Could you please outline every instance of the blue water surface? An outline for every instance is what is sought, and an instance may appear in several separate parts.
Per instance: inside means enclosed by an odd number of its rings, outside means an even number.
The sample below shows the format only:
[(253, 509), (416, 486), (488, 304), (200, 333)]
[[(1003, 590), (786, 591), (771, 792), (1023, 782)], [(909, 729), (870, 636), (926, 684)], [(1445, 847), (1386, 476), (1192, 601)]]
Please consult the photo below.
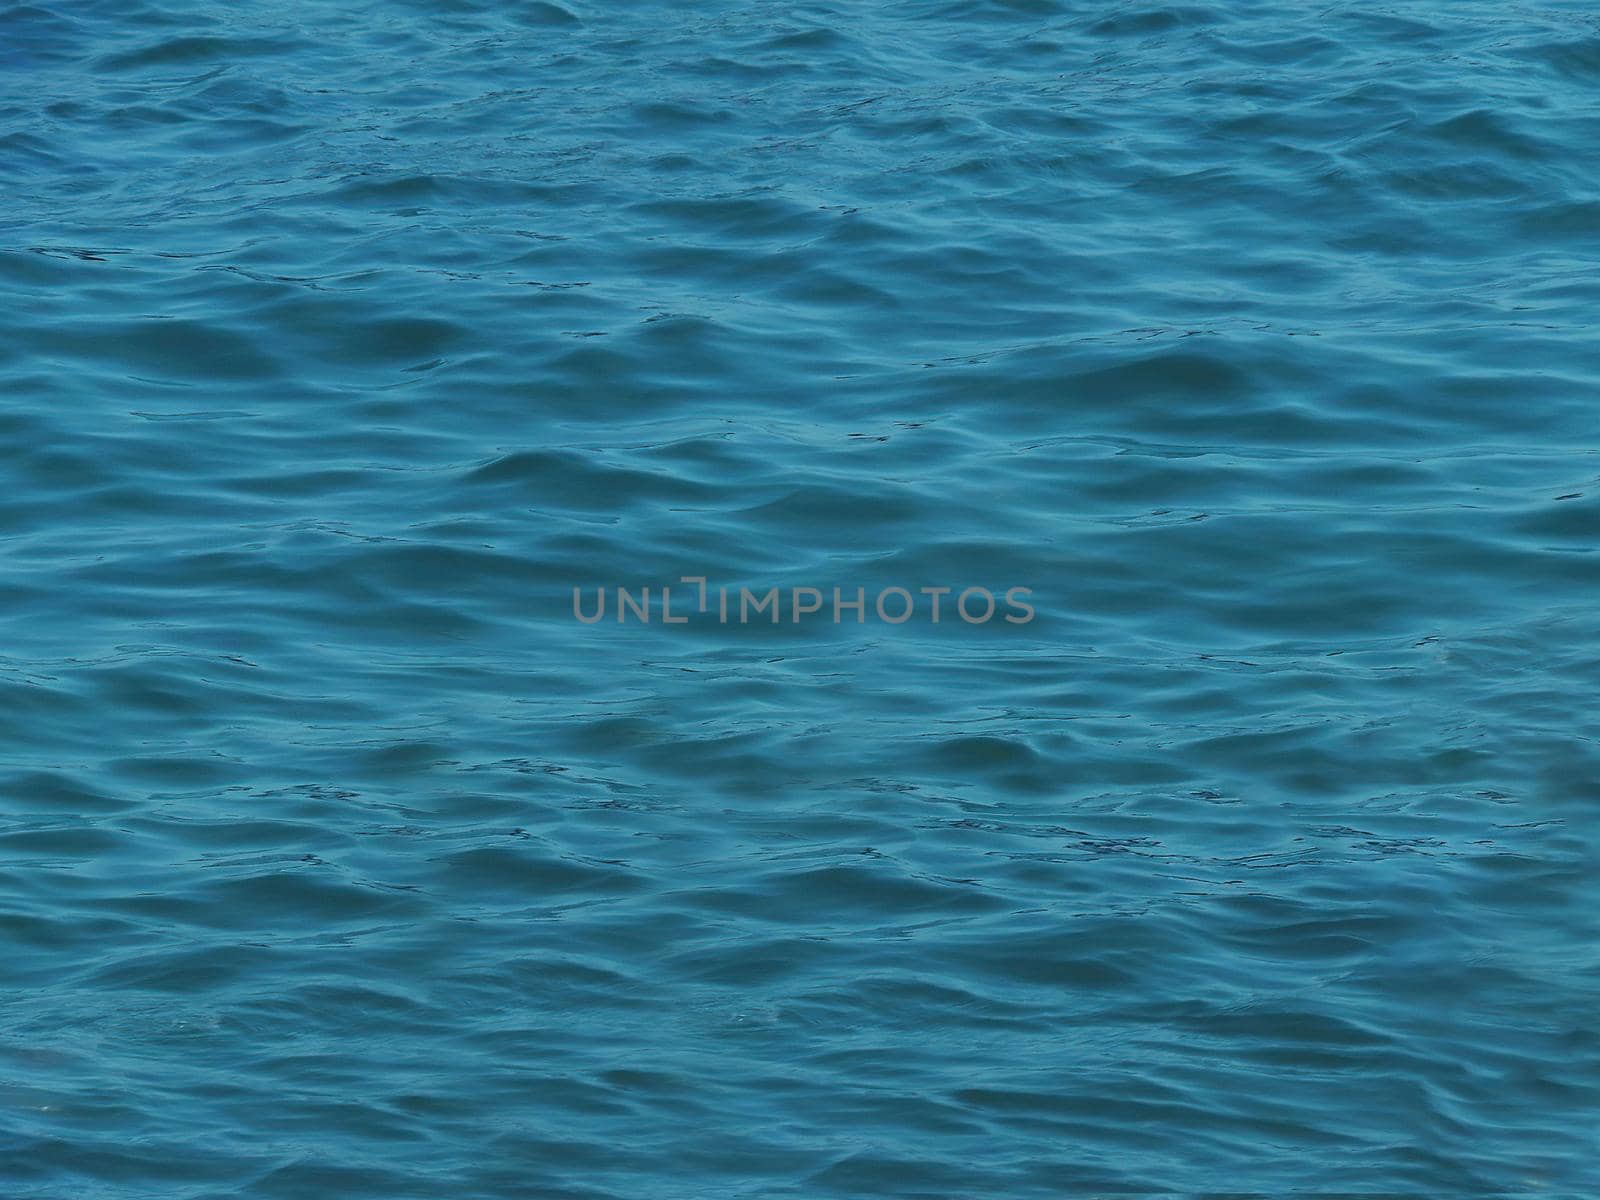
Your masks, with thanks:
[[(1586, 1197), (1600, 1195), (1600, 605), (1600, 14), (1564, 0), (673, 2), (662, 0), (27, 0), (0, 6), (0, 1194), (10, 1200), (476, 1200), (1348, 1194)], [(879, 620), (871, 598), (889, 587), (1032, 588), (1033, 621)], [(715, 620), (715, 588), (864, 590), (867, 619)], [(651, 621), (576, 621), (572, 591), (652, 588)], [(666, 625), (659, 588), (704, 576), (713, 611)]]

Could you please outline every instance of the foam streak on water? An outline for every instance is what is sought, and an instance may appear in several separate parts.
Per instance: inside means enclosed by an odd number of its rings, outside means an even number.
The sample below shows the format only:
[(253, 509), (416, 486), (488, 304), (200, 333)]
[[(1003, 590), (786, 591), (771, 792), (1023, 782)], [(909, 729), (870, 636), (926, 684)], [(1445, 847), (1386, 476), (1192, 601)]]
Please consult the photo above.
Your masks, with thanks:
[[(1600, 336), (1600, 23), (1586, 3), (757, 2), (35, 0), (0, 9), (0, 1193), (13, 1198), (1010, 1197), (1152, 1193), (1596, 1194), (1600, 636)], [(670, 584), (684, 574), (735, 587), (1031, 586), (1032, 624), (579, 625), (570, 589)]]

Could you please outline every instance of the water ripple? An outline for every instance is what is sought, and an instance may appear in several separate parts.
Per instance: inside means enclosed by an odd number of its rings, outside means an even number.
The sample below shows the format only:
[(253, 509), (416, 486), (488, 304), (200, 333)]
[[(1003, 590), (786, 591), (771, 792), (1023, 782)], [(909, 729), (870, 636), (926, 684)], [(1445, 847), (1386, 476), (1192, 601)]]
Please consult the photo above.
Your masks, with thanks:
[[(1600, 24), (1577, 4), (1286, 7), (994, 0), (873, 7), (439, 2), (230, 6), (206, 0), (40, 1), (1, 12), (0, 455), (0, 1191), (19, 1197), (878, 1196), (1193, 1194), (1589, 1195), (1596, 1187), (1595, 787), (1597, 446), (1599, 195), (1591, 171)], [(572, 588), (692, 586), (1031, 589), (1036, 622), (717, 622), (574, 622)]]

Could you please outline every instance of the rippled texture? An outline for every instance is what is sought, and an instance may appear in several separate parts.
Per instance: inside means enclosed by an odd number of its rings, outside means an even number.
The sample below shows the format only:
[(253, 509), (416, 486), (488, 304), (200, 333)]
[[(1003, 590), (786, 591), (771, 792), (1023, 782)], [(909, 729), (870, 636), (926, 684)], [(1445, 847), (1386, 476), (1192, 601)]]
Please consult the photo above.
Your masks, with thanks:
[[(1581, 3), (1092, 4), (1049, 0), (827, 4), (46, 0), (0, 10), (0, 1189), (8, 1198), (1014, 1197), (1167, 1192), (1595, 1195), (1600, 1189), (1600, 897), (1594, 836), (1600, 700), (1600, 336), (1600, 21)], [(570, 589), (667, 584), (688, 573), (733, 586), (1032, 586), (1032, 624), (579, 625)]]

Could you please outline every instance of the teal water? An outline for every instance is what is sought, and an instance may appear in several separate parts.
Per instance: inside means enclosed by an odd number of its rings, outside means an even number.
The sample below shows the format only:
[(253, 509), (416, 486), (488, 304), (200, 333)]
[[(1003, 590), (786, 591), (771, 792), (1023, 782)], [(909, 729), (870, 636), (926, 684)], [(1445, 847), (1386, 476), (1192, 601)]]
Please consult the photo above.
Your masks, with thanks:
[[(1582, 3), (1095, 4), (1049, 0), (827, 4), (45, 0), (0, 8), (0, 1195), (10, 1198), (609, 1198), (1347, 1194), (1593, 1196), (1600, 1192), (1600, 881), (1594, 833), (1600, 790), (1600, 335), (1600, 19)], [(1035, 620), (663, 621), (658, 590), (688, 575), (736, 589), (1030, 588)], [(572, 591), (653, 588), (652, 621), (576, 621)]]

